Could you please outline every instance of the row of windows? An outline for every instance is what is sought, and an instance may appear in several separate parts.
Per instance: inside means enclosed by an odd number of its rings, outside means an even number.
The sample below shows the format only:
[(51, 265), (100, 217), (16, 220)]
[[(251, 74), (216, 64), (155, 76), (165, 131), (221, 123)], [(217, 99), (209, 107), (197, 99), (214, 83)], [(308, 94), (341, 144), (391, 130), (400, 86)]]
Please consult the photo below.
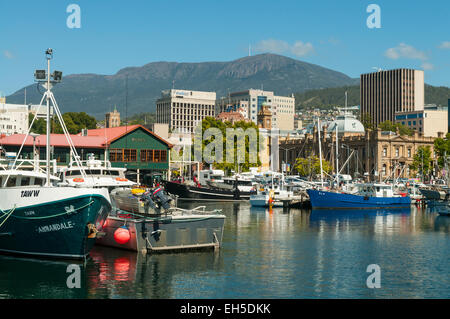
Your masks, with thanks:
[[(111, 162), (137, 162), (137, 149), (111, 149), (109, 154), (109, 158)], [(167, 162), (167, 150), (140, 150), (140, 162), (153, 162), (157, 163), (162, 162)]]
[[(400, 150), (399, 148), (395, 148), (395, 157), (399, 157), (400, 155)], [(410, 158), (411, 158), (412, 154), (412, 151), (409, 147), (407, 150), (407, 157)], [(387, 148), (383, 148), (383, 157), (387, 157)]]
[(141, 157), (140, 155), (141, 162), (153, 162), (157, 163), (158, 162), (166, 162), (167, 160), (167, 151), (165, 150), (141, 150)]

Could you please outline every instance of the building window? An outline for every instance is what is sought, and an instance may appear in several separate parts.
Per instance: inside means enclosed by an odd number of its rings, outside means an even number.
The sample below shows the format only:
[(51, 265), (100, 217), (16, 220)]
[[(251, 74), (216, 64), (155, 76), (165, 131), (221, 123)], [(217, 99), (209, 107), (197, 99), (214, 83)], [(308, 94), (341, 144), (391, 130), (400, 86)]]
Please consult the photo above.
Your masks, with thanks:
[(137, 151), (134, 149), (110, 149), (109, 156), (111, 162), (135, 162), (137, 159)]
[(398, 157), (399, 157), (399, 148), (396, 148), (395, 151), (395, 156)]
[(165, 150), (141, 150), (141, 154), (140, 159), (141, 157), (141, 162), (166, 162), (167, 160), (167, 151)]
[(383, 148), (383, 157), (387, 157), (387, 148)]
[(411, 149), (408, 149), (407, 152), (409, 159), (411, 156)]

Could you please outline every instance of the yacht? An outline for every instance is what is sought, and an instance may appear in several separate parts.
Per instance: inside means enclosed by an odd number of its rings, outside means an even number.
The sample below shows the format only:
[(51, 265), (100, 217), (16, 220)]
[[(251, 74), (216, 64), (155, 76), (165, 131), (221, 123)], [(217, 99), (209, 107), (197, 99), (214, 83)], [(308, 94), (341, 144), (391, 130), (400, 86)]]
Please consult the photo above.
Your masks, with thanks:
[(85, 176), (83, 175), (81, 170), (75, 162), (71, 162), (68, 167), (61, 169), (60, 173), (60, 177), (63, 183), (73, 187), (76, 187), (80, 185), (94, 187), (107, 187), (111, 192), (114, 188), (123, 187), (131, 187), (138, 184), (130, 180), (125, 177), (126, 168), (112, 167), (110, 162), (106, 160), (104, 161), (95, 159), (95, 155), (91, 153), (87, 155), (88, 159), (85, 161), (80, 161), (85, 171)]

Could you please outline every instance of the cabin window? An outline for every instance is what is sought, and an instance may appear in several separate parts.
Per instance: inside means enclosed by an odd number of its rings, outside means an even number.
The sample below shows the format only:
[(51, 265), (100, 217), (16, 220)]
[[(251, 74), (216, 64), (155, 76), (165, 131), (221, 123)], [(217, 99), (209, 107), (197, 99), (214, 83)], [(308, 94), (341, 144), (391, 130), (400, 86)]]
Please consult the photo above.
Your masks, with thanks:
[(112, 176), (119, 176), (119, 171), (111, 170), (113, 171), (104, 170), (103, 173), (103, 175)]
[(35, 178), (34, 181), (34, 185), (43, 185), (43, 179), (39, 178)]
[(101, 175), (101, 171), (99, 170), (86, 170), (86, 174), (93, 175)]
[(22, 177), (21, 180), (21, 184), (19, 185), (24, 186), (29, 186), (30, 184), (30, 177)]
[(79, 170), (71, 170), (73, 171), (68, 171), (66, 174), (66, 176), (77, 176), (81, 175), (81, 171)]
[(12, 187), (16, 186), (16, 177), (9, 177), (9, 179), (7, 181), (6, 187)]

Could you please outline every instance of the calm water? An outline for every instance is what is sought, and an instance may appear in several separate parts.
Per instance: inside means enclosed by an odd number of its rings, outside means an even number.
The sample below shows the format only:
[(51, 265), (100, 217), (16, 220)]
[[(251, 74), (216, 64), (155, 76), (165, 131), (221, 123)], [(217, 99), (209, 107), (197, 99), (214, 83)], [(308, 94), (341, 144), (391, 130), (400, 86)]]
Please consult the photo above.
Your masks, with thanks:
[[(115, 249), (95, 246), (90, 258), (82, 267), (82, 288), (69, 289), (66, 285), (68, 263), (6, 257), (0, 256), (0, 298), (250, 298), (450, 298), (450, 219), (429, 211), (415, 208), (404, 211), (383, 211), (347, 212), (296, 210), (284, 211), (278, 208), (272, 211), (250, 208), (249, 204), (208, 204), (208, 208), (222, 208), (226, 216), (223, 245), (219, 252), (196, 252), (154, 255), (143, 255)], [(369, 289), (366, 285), (367, 274), (366, 269), (369, 264), (378, 264), (381, 269), (381, 289)]]

